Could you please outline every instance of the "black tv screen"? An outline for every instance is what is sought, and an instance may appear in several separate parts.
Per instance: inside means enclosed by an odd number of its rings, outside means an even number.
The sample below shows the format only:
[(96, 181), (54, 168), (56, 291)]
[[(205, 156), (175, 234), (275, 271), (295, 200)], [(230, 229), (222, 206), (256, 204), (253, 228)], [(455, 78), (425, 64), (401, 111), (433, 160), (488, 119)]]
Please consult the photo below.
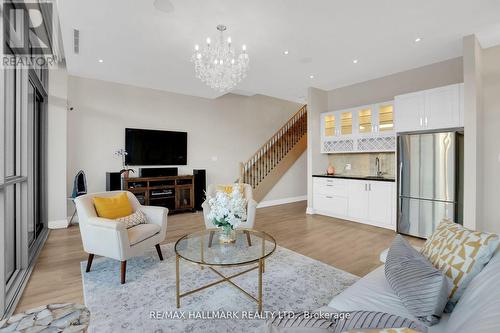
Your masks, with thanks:
[(187, 165), (187, 132), (181, 132), (125, 128), (125, 148), (127, 152), (126, 161), (128, 165)]

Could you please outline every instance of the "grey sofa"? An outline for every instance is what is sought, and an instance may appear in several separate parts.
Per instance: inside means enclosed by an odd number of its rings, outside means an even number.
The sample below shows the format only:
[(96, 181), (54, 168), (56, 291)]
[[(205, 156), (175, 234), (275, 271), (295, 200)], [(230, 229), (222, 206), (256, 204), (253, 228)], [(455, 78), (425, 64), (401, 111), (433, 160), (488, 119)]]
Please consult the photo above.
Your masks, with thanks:
[[(481, 272), (471, 282), (451, 314), (445, 314), (437, 325), (429, 327), (428, 333), (491, 333), (500, 332), (500, 250), (497, 250), (494, 256)], [(355, 311), (360, 310), (379, 311), (397, 315), (414, 320), (418, 320), (408, 312), (399, 298), (393, 291), (386, 281), (383, 265), (359, 280), (354, 284), (332, 299), (329, 305), (318, 310), (329, 312), (334, 311)], [(381, 261), (385, 262), (385, 253), (381, 253)]]

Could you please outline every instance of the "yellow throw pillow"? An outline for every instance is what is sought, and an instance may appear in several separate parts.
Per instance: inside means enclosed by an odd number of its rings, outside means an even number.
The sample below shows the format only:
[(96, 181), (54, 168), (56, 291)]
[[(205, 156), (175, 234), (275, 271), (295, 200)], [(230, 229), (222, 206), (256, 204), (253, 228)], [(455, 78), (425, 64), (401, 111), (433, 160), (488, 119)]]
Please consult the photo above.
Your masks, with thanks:
[(93, 202), (96, 210), (99, 217), (111, 219), (115, 219), (127, 216), (132, 214), (133, 210), (131, 205), (128, 199), (127, 193), (120, 193), (116, 195), (109, 197), (94, 197)]
[(244, 192), (244, 186), (242, 186), (238, 184), (231, 184), (229, 185), (217, 185), (216, 191), (219, 192), (223, 192), (229, 195), (231, 195), (233, 191), (233, 186), (238, 186), (238, 188), (241, 194), (245, 193)]

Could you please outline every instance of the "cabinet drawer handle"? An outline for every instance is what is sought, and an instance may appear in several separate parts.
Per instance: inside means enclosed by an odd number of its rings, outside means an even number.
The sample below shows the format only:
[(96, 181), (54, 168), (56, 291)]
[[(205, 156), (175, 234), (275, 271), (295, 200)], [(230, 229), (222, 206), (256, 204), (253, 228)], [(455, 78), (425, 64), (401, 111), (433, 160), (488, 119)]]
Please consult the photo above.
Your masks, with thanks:
[(371, 184), (369, 184), (369, 191), (371, 191)]
[(328, 184), (325, 186), (329, 187), (333, 187), (333, 184)]
[(330, 198), (328, 199), (334, 198), (331, 196), (326, 196), (326, 198)]

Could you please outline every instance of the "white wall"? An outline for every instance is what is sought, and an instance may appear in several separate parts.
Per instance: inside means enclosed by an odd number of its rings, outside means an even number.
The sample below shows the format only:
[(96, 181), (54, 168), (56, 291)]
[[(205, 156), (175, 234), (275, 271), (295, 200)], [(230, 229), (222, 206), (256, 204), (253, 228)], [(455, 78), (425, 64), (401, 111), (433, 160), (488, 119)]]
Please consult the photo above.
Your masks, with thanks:
[(499, 145), (500, 141), (500, 46), (482, 50), (482, 92), (481, 96), (482, 102), (482, 121), (480, 129), (482, 146), (481, 156), (478, 165), (479, 172), (482, 176), (481, 180), (482, 182), (478, 188), (481, 194), (481, 204), (479, 208), (482, 212), (482, 217), (478, 224), (479, 229), (491, 232), (500, 233), (500, 211), (498, 190), (500, 187), (500, 149)]
[(315, 88), (309, 88), (308, 93), (308, 119), (307, 124), (308, 128), (307, 159), (307, 213), (313, 213), (313, 188), (312, 175), (318, 173), (324, 173), (328, 165), (328, 155), (320, 153), (320, 135), (321, 131), (320, 124), (320, 114), (328, 110), (328, 96), (326, 91)]
[[(207, 183), (222, 183), (233, 182), (239, 175), (239, 162), (246, 160), (289, 119), (291, 115), (299, 110), (300, 104), (260, 95), (249, 97), (230, 94), (214, 100), (96, 80), (69, 76), (68, 97), (73, 110), (68, 113), (68, 157), (67, 192), (71, 191), (73, 178), (78, 170), (83, 169), (87, 174), (89, 192), (105, 191), (105, 171), (120, 171), (122, 161), (113, 153), (125, 145), (124, 131), (125, 127), (184, 131), (188, 132), (188, 165), (179, 167), (179, 174), (192, 174), (192, 168), (207, 169)], [(265, 200), (272, 200), (305, 195), (305, 160), (299, 160), (268, 195)]]
[(65, 227), (67, 224), (67, 206), (66, 193), (67, 189), (66, 185), (67, 177), (66, 171), (67, 149), (67, 87), (68, 79), (65, 65), (55, 68), (49, 69), (49, 86), (47, 132), (47, 188), (48, 196), (47, 200), (49, 228)]
[(306, 200), (307, 176), (307, 155), (305, 151), (297, 160), (291, 168), (283, 175), (279, 181), (264, 198), (261, 203), (260, 207), (267, 205), (269, 205)]
[(328, 92), (328, 110), (339, 110), (359, 106), (393, 100), (395, 96), (407, 93), (463, 82), (463, 72), (462, 57), (452, 59), (390, 75), (340, 88), (332, 90)]

